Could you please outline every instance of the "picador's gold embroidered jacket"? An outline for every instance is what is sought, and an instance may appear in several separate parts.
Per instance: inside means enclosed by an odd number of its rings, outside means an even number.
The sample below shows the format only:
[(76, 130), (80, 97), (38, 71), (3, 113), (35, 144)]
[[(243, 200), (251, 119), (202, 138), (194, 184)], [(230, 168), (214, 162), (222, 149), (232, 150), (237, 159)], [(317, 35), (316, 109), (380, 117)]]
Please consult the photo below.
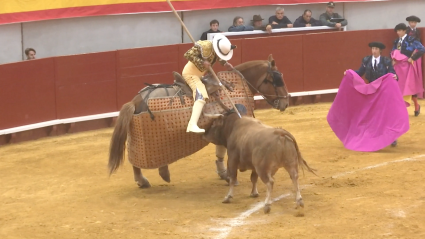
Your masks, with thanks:
[(187, 51), (184, 55), (185, 58), (191, 62), (202, 72), (209, 70), (204, 67), (203, 63), (206, 59), (209, 63), (210, 61), (211, 66), (218, 60), (223, 66), (226, 62), (218, 57), (215, 53), (213, 47), (212, 42), (208, 40), (204, 40), (206, 41), (197, 41), (193, 47)]

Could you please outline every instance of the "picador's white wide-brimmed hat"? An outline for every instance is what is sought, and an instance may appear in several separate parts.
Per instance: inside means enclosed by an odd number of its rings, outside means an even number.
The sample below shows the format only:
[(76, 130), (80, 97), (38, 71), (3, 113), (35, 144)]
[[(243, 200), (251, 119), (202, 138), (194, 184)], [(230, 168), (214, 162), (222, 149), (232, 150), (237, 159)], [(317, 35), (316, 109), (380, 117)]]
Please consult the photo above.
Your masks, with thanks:
[(231, 59), (233, 55), (233, 49), (237, 48), (236, 47), (235, 45), (231, 45), (231, 44), (228, 38), (222, 34), (216, 34), (213, 39), (213, 46), (214, 50), (217, 55), (217, 56), (223, 60), (227, 61)]

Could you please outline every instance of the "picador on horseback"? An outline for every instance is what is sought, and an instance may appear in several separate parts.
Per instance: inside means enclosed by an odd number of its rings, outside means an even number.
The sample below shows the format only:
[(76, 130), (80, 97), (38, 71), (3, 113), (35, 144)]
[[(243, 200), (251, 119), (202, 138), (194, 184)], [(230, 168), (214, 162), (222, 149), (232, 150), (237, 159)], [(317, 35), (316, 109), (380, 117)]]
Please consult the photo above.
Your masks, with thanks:
[(197, 41), (195, 45), (184, 54), (184, 56), (188, 61), (183, 70), (182, 75), (186, 82), (191, 88), (193, 93), (194, 103), (190, 120), (188, 124), (186, 132), (201, 133), (205, 133), (204, 129), (199, 128), (197, 124), (203, 108), (208, 98), (208, 94), (204, 84), (202, 83), (201, 79), (212, 65), (218, 61), (223, 65), (224, 65), (230, 70), (233, 68), (231, 64), (226, 61), (231, 59), (233, 55), (233, 50), (237, 47), (231, 44), (227, 37), (221, 34), (216, 34), (212, 42), (208, 40), (202, 41)]

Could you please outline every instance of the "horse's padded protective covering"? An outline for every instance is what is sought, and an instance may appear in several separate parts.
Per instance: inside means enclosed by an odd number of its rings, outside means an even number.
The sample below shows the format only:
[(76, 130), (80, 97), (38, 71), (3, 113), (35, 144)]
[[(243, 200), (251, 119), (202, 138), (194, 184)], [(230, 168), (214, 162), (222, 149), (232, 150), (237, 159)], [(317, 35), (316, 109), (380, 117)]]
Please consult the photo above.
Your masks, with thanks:
[[(128, 159), (133, 166), (144, 169), (150, 169), (162, 167), (194, 153), (205, 147), (208, 143), (202, 139), (202, 134), (186, 133), (186, 128), (192, 113), (193, 100), (191, 96), (184, 96), (185, 105), (182, 104), (178, 96), (171, 97), (151, 98), (148, 101), (148, 107), (156, 118), (152, 121), (148, 112), (143, 112), (133, 116), (132, 122), (130, 128), (128, 143)], [(240, 77), (237, 73), (229, 72), (218, 72), (218, 77), (223, 80), (234, 83), (235, 87), (233, 92), (227, 91), (234, 104), (241, 104), (246, 107), (248, 115), (253, 115), (254, 103), (253, 96), (248, 86)], [(212, 114), (223, 113), (224, 111), (216, 101), (210, 95), (210, 102), (204, 106), (204, 113)], [(208, 129), (211, 125), (214, 119), (212, 118), (201, 116), (198, 123), (199, 128)], [(231, 104), (223, 92), (219, 92), (221, 100), (227, 107), (232, 108)], [(172, 100), (171, 106), (169, 101)]]

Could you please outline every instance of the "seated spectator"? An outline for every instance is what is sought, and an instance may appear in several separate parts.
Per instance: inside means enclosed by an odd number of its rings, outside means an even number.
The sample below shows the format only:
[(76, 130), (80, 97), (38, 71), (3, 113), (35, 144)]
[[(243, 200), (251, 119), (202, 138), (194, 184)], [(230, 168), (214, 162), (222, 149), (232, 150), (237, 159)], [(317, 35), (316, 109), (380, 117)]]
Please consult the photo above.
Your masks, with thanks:
[(265, 26), (264, 27), (262, 22), (264, 19), (259, 15), (254, 15), (253, 18), (253, 20), (251, 20), (254, 28), (254, 30), (261, 30), (266, 31), (270, 34), (272, 32), (272, 28), (271, 24), (268, 24)]
[(334, 13), (334, 9), (335, 5), (334, 2), (329, 2), (328, 5), (327, 3), (326, 12), (320, 15), (320, 20), (323, 26), (335, 27), (340, 28), (346, 26), (348, 23), (346, 19), (345, 19), (339, 23), (331, 22), (330, 19), (333, 18), (338, 18), (343, 19), (343, 17), (337, 13)]
[(27, 58), (26, 60), (31, 60), (36, 59), (36, 51), (32, 48), (26, 48), (25, 51), (24, 51)]
[(303, 15), (296, 19), (296, 20), (294, 23), (294, 27), (307, 27), (318, 26), (322, 26), (321, 22), (312, 18), (312, 14), (311, 10), (307, 9), (308, 10), (305, 10)]
[(228, 31), (231, 32), (249, 31), (253, 31), (254, 29), (254, 27), (252, 26), (244, 26), (244, 21), (242, 17), (238, 16), (236, 17), (235, 17), (233, 21), (233, 25), (229, 27)]
[(272, 27), (273, 29), (278, 28), (292, 28), (293, 26), (292, 22), (285, 16), (284, 15), (284, 8), (282, 7), (278, 7), (277, 6), (275, 15), (270, 17), (269, 20), (269, 24), (272, 24)]
[(210, 30), (207, 31), (202, 33), (200, 40), (207, 40), (207, 34), (210, 33), (218, 33), (222, 32), (218, 29), (219, 25), (219, 22), (215, 19), (210, 22)]

